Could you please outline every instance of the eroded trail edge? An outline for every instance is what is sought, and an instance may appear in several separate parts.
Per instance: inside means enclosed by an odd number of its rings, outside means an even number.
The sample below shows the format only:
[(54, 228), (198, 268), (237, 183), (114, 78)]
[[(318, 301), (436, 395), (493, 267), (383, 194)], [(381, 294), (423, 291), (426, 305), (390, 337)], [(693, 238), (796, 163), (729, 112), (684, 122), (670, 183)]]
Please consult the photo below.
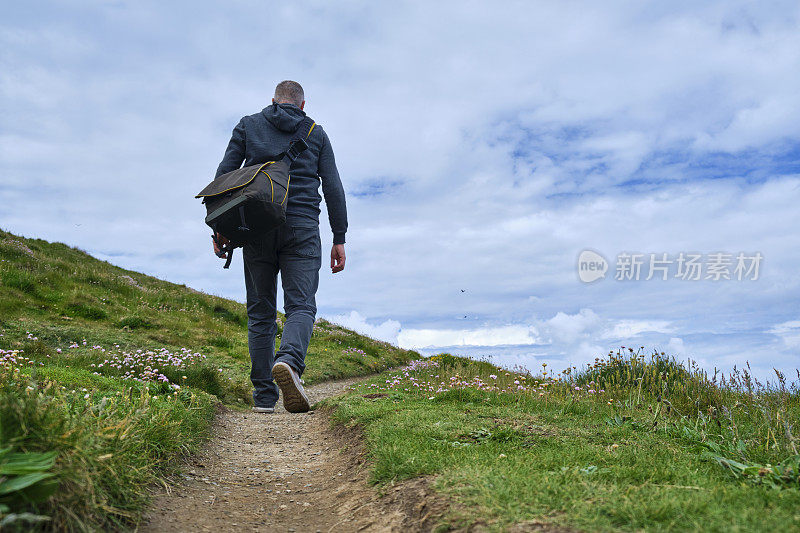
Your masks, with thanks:
[[(429, 529), (434, 515), (431, 494), (426, 480), (418, 480), (393, 488), (382, 499), (367, 482), (368, 474), (366, 465), (352, 445), (347, 451), (347, 437), (334, 434), (325, 415), (317, 410), (306, 414), (287, 414), (280, 402), (273, 415), (224, 410), (218, 416), (213, 429), (213, 437), (199, 454), (189, 460), (181, 477), (170, 488), (159, 491), (139, 530), (144, 532), (207, 531), (294, 531), (298, 532), (363, 531), (417, 531)], [(358, 378), (320, 384), (306, 389), (312, 403), (341, 393)]]

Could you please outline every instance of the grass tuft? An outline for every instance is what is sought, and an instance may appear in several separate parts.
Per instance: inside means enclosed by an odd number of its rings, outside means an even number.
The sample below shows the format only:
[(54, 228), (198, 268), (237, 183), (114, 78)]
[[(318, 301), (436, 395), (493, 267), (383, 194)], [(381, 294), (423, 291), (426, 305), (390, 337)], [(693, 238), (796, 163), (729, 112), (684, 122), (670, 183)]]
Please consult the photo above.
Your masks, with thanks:
[(79, 301), (74, 301), (67, 304), (64, 309), (67, 315), (93, 320), (102, 320), (108, 318), (108, 315), (106, 311), (98, 307)]
[(153, 321), (137, 316), (129, 316), (125, 317), (118, 321), (118, 327), (122, 328), (137, 329), (152, 329), (157, 327), (157, 324)]

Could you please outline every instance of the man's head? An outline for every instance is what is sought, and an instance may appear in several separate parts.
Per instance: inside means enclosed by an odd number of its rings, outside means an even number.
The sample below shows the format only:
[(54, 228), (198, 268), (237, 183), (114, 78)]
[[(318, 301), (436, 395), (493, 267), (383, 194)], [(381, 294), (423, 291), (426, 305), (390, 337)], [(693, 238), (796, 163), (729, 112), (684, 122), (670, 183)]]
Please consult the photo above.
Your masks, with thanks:
[(301, 109), (303, 109), (305, 103), (303, 87), (299, 83), (290, 80), (286, 80), (279, 83), (276, 87), (273, 99), (272, 98), (273, 103), (286, 103), (295, 105)]

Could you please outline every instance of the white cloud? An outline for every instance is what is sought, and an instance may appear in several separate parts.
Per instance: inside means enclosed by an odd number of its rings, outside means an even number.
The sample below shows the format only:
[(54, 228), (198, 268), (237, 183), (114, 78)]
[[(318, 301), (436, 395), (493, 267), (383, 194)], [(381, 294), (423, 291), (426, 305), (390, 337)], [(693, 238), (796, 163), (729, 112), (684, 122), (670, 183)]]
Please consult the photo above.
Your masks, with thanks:
[[(726, 1), (684, 4), (638, 4), (615, 1), (541, 4), (383, 3), (295, 3), (276, 7), (196, 2), (191, 10), (158, 2), (51, 4), (32, 17), (22, 8), (9, 6), (0, 25), (0, 114), (0, 226), (25, 235), (69, 242), (125, 266), (241, 300), (244, 294), (239, 255), (229, 272), (213, 257), (201, 207), (192, 197), (213, 174), (236, 120), (267, 105), (275, 81), (296, 78), (306, 87), (309, 112), (330, 134), (349, 199), (348, 270), (335, 276), (323, 271), (317, 300), (322, 316), (340, 316), (364, 331), (409, 345), (481, 344), (491, 346), (549, 343), (550, 357), (587, 353), (630, 336), (662, 344), (680, 337), (688, 354), (707, 353), (710, 363), (737, 361), (775, 340), (768, 328), (793, 319), (800, 294), (800, 236), (775, 229), (800, 226), (800, 183), (795, 164), (800, 135), (798, 5)], [(612, 264), (618, 252), (759, 251), (765, 256), (761, 280), (748, 283), (614, 282), (612, 272), (592, 286), (581, 285), (574, 270), (576, 253), (588, 247), (603, 253)], [(387, 180), (400, 184), (381, 195), (353, 196)], [(779, 359), (793, 365), (788, 344), (777, 344)], [(323, 243), (331, 244), (323, 212)], [(742, 319), (741, 301), (755, 310)], [(269, 34), (262, 32), (265, 18), (272, 20)]]
[(506, 325), (508, 326), (490, 327), (471, 329), (404, 329), (400, 332), (398, 340), (401, 347), (414, 349), (418, 348), (460, 346), (485, 346), (490, 347), (506, 345), (528, 345), (537, 343), (539, 339), (535, 328), (518, 325)]
[(330, 321), (365, 335), (397, 345), (398, 343), (398, 335), (401, 330), (401, 325), (399, 321), (388, 319), (379, 324), (370, 324), (364, 316), (354, 310), (348, 314), (336, 315), (329, 318)]
[(784, 343), (789, 348), (800, 348), (800, 321), (796, 320), (781, 323), (768, 330), (768, 333), (771, 333), (780, 337)]
[(558, 312), (555, 316), (544, 322), (543, 326), (545, 331), (558, 342), (570, 344), (575, 342), (586, 335), (594, 332), (597, 328), (601, 321), (599, 316), (590, 309), (583, 309), (578, 313), (573, 315), (569, 315), (563, 312)]
[(684, 358), (686, 355), (686, 351), (684, 343), (682, 339), (677, 337), (673, 337), (669, 339), (667, 347), (668, 354), (680, 359)]
[(603, 333), (602, 338), (623, 339), (633, 337), (645, 332), (667, 333), (671, 332), (670, 323), (666, 321), (627, 320), (623, 320), (613, 325), (611, 329)]

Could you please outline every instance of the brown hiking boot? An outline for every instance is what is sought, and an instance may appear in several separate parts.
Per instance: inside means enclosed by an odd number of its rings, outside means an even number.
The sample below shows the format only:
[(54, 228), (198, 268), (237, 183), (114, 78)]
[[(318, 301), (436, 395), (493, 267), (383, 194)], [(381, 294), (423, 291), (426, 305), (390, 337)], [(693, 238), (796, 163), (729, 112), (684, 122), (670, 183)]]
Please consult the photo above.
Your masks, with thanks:
[(291, 413), (297, 413), (306, 412), (310, 410), (309, 402), (296, 371), (287, 364), (282, 362), (278, 362), (273, 366), (272, 371), (273, 378), (281, 390), (281, 394), (285, 409)]

